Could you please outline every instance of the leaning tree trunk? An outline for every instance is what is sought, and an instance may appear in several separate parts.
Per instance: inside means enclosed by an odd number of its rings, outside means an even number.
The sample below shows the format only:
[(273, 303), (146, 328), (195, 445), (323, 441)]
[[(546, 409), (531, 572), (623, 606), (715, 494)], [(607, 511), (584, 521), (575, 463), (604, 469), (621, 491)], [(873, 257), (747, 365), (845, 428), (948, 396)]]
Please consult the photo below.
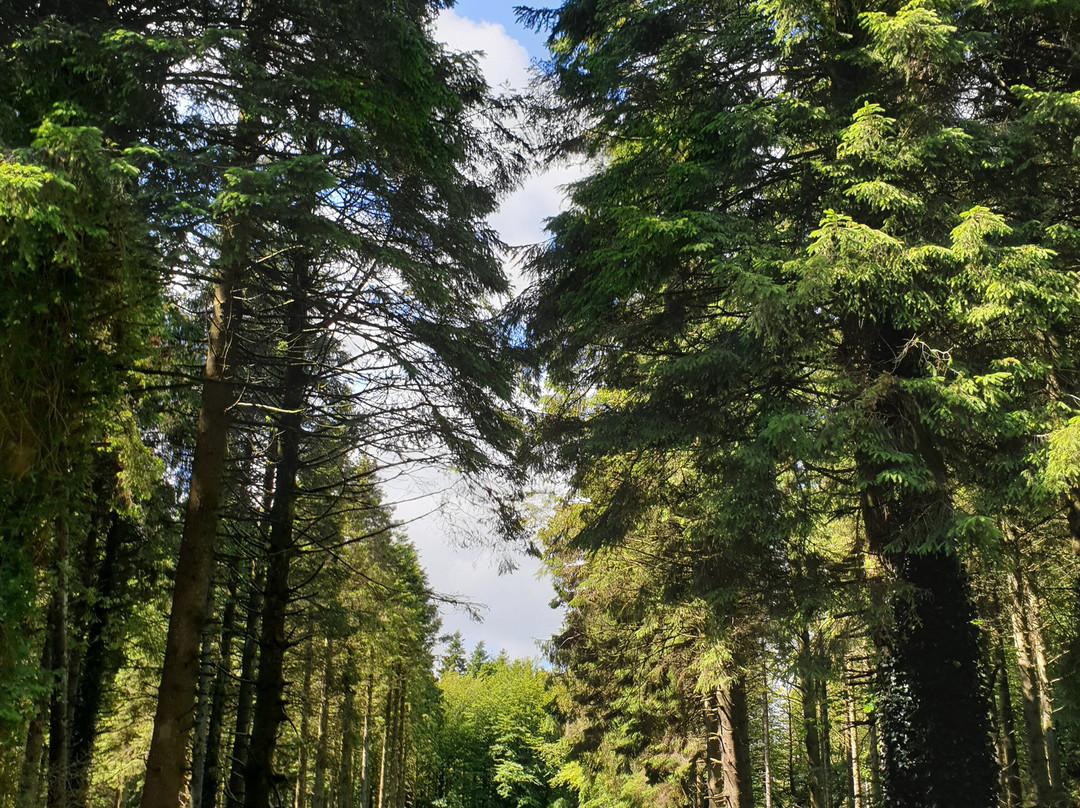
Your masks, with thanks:
[[(242, 214), (237, 221), (227, 217), (221, 224), (224, 235), (220, 280), (215, 287), (195, 444), (189, 480), (189, 490), (176, 573), (161, 680), (141, 804), (142, 808), (169, 808), (179, 805), (187, 766), (188, 744), (192, 726), (200, 664), (199, 650), (214, 562), (225, 456), (227, 448), (231, 406), (235, 403), (229, 349), (239, 327), (241, 286), (246, 274), (250, 236), (250, 226)], [(250, 155), (255, 133), (242, 117), (238, 154)]]

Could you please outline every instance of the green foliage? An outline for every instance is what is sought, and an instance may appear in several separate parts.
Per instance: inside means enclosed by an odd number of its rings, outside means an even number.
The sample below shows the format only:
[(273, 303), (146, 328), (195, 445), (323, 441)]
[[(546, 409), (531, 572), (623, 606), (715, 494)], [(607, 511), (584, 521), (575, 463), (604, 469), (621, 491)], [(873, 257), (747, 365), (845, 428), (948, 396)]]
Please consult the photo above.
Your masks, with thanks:
[(550, 674), (527, 660), (510, 661), (500, 658), (463, 673), (451, 669), (440, 675), (439, 686), (442, 698), (441, 721), (435, 749), (440, 788), (430, 804), (449, 808), (491, 806), (495, 808), (570, 808), (573, 804), (567, 791), (554, 780), (561, 761), (559, 730), (551, 711), (554, 699)]

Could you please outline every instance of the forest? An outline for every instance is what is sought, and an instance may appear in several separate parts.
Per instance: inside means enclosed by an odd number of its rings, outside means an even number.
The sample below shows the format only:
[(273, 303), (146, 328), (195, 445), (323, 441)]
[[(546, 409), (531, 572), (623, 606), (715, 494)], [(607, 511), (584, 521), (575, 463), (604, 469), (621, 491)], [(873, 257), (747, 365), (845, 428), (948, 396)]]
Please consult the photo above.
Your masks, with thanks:
[[(4, 0), (0, 27), (0, 808), (1058, 808), (1080, 804), (1080, 11), (1077, 0), (570, 0), (555, 9), (518, 8), (519, 19), (548, 39), (527, 92), (489, 88), (474, 54), (456, 52), (434, 38), (435, 17), (453, 0)], [(566, 619), (540, 659), (511, 659), (441, 632), (440, 605), (384, 486), (417, 466), (449, 469), (489, 503), (493, 541), (541, 556)], [(500, 202), (532, 172), (572, 159), (588, 167), (538, 244), (511, 250), (489, 223)], [(508, 270), (524, 273), (524, 290), (513, 294)]]

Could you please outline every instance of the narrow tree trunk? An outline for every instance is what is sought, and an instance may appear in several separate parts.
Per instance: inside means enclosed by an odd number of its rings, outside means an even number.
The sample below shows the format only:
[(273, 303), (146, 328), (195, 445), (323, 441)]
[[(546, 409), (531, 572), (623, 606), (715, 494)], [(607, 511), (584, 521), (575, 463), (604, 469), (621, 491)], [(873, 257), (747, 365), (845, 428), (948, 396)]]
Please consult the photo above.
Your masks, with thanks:
[[(206, 754), (209, 730), (211, 703), (211, 694), (216, 666), (213, 656), (215, 651), (211, 626), (207, 625), (203, 638), (201, 654), (202, 662), (198, 685), (198, 692), (196, 704), (195, 729), (192, 747), (191, 773), (188, 786), (191, 808), (201, 808), (206, 762)], [(213, 609), (212, 604), (207, 605), (207, 614), (211, 614)]]
[(392, 739), (392, 733), (391, 726), (394, 713), (393, 706), (396, 700), (395, 682), (391, 680), (386, 699), (382, 745), (380, 763), (378, 795), (377, 808), (388, 808), (388, 766), (391, 759), (388, 749)]
[(222, 617), (222, 627), (219, 654), (219, 662), (215, 672), (210, 709), (205, 756), (205, 768), (201, 792), (201, 808), (215, 808), (221, 779), (221, 743), (223, 731), (228, 681), (230, 676), (232, 663), (232, 644), (235, 633), (237, 588), (234, 576), (228, 590), (228, 599), (225, 605)]
[(819, 709), (819, 693), (818, 678), (815, 674), (815, 660), (809, 631), (804, 629), (800, 636), (800, 664), (799, 669), (804, 743), (807, 761), (807, 781), (811, 808), (826, 808), (826, 801), (824, 785), (825, 775), (821, 744), (822, 730)]
[(770, 707), (768, 674), (763, 663), (763, 672), (764, 676), (762, 728), (763, 742), (763, 776), (764, 808), (772, 808), (772, 785), (770, 755)]
[(48, 614), (48, 641), (51, 647), (50, 657), (54, 678), (50, 695), (49, 715), (48, 768), (47, 808), (68, 808), (70, 753), (68, 711), (69, 706), (68, 653), (68, 581), (67, 577), (68, 547), (68, 527), (59, 519), (56, 525), (57, 574)]
[(1006, 656), (1001, 638), (995, 637), (994, 653), (997, 731), (1002, 792), (1005, 808), (1020, 808), (1023, 804), (1022, 786), (1016, 746), (1015, 730)]
[(1010, 615), (1017, 658), (1026, 744), (1028, 753), (1028, 768), (1034, 802), (1037, 806), (1051, 805), (1056, 797), (1051, 767), (1048, 731), (1053, 731), (1044, 725), (1044, 696), (1034, 650), (1034, 636), (1035, 628), (1031, 623), (1025, 582), (1020, 572), (1009, 572), (1009, 588), (1011, 599)]
[(307, 299), (309, 266), (306, 257), (299, 256), (293, 266), (292, 299), (288, 305), (288, 333), (282, 396), (282, 414), (278, 422), (279, 464), (275, 478), (274, 496), (270, 516), (271, 523), (256, 686), (256, 702), (246, 774), (245, 808), (267, 808), (277, 778), (273, 768), (279, 726), (284, 718), (284, 659), (287, 648), (286, 619), (291, 596), (289, 578), (292, 560), (296, 553), (294, 541), (294, 505), (297, 477), (300, 467), (301, 432), (307, 395)]
[(309, 620), (304, 663), (304, 673), (301, 702), (301, 717), (299, 731), (299, 754), (297, 764), (297, 773), (293, 804), (293, 808), (306, 808), (307, 792), (308, 744), (310, 718), (312, 681), (314, 670), (314, 622)]
[(338, 808), (352, 808), (354, 799), (353, 775), (354, 757), (355, 691), (353, 685), (353, 674), (352, 665), (348, 664), (343, 675), (344, 700), (342, 708), (341, 728), (342, 732), (337, 793), (338, 797), (337, 804)]
[[(262, 607), (262, 595), (265, 582), (265, 568), (261, 562), (255, 562), (257, 567), (251, 578), (243, 646), (241, 651), (240, 682), (238, 691), (229, 780), (226, 792), (226, 808), (242, 808), (245, 796), (245, 771), (250, 740), (250, 730), (255, 688), (255, 673), (258, 650), (258, 639)], [(265, 489), (268, 493), (273, 483), (274, 464), (268, 464), (264, 481)]]
[(106, 531), (102, 558), (96, 584), (96, 599), (92, 608), (86, 632), (86, 647), (73, 712), (71, 731), (71, 798), (73, 806), (85, 806), (87, 802), (93, 751), (98, 732), (98, 722), (104, 697), (122, 663), (122, 657), (109, 641), (108, 631), (118, 598), (129, 573), (129, 567), (122, 559), (122, 546), (133, 536), (133, 528), (130, 522), (114, 514)]
[(858, 742), (857, 716), (854, 698), (849, 689), (845, 694), (847, 745), (850, 785), (850, 802), (851, 808), (863, 808), (863, 788), (859, 757)]
[(870, 778), (870, 797), (871, 805), (877, 808), (883, 804), (881, 780), (881, 759), (877, 726), (877, 711), (875, 710), (868, 717), (868, 751)]
[(324, 669), (322, 682), (320, 715), (315, 763), (315, 778), (311, 804), (312, 808), (326, 808), (326, 777), (329, 737), (329, 702), (331, 695), (332, 673), (332, 644), (326, 638)]
[(823, 801), (825, 808), (833, 808), (833, 800), (831, 778), (832, 749), (831, 744), (831, 722), (829, 710), (828, 681), (822, 677), (817, 683), (820, 690), (818, 698), (818, 705), (820, 712), (820, 741), (822, 764), (823, 769), (822, 786)]
[(407, 795), (406, 784), (406, 762), (409, 736), (407, 723), (408, 709), (408, 684), (403, 665), (399, 674), (401, 683), (400, 687), (396, 737), (396, 753), (393, 780), (395, 797), (394, 808), (403, 808), (405, 804)]
[(369, 667), (367, 682), (365, 705), (365, 711), (362, 735), (361, 762), (361, 783), (360, 808), (371, 808), (371, 791), (370, 760), (371, 744), (370, 739), (374, 693), (374, 670)]

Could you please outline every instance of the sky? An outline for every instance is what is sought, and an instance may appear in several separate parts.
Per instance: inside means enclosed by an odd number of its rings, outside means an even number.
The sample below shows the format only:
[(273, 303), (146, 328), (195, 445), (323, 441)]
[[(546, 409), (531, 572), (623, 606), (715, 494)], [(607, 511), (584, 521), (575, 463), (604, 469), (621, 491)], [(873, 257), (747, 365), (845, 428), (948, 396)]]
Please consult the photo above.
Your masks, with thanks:
[[(540, 561), (495, 545), (481, 509), (469, 501), (438, 470), (422, 469), (409, 478), (383, 484), (388, 501), (397, 502), (395, 512), (418, 551), (433, 591), (484, 605), (482, 622), (473, 621), (464, 610), (441, 605), (442, 633), (460, 631), (469, 650), (482, 640), (491, 656), (504, 649), (511, 658), (542, 656), (538, 643), (559, 631), (562, 612), (549, 606), (555, 595), (550, 580), (540, 576)], [(530, 62), (544, 56), (543, 37), (516, 24), (512, 3), (493, 0), (460, 0), (453, 9), (442, 11), (436, 25), (436, 38), (461, 51), (483, 51), (480, 63), (490, 86), (520, 88), (528, 82)], [(507, 198), (491, 221), (506, 243), (517, 247), (542, 241), (544, 220), (558, 212), (563, 199), (561, 186), (575, 178), (576, 169), (563, 167), (529, 178), (518, 191)], [(499, 566), (508, 558), (519, 566), (514, 572), (499, 575)], [(506, 267), (519, 289), (521, 282), (516, 266)]]

